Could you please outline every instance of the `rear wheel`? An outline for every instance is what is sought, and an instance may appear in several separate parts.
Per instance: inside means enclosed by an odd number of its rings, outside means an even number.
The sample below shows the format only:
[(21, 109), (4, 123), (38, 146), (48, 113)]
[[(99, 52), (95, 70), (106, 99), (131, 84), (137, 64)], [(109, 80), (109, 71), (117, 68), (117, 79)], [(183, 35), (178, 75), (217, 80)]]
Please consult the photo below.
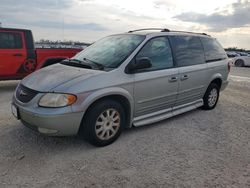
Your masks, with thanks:
[(106, 100), (99, 102), (89, 109), (87, 113), (84, 118), (83, 123), (80, 129), (80, 134), (92, 144), (96, 146), (105, 146), (110, 144), (114, 142), (120, 135), (122, 131), (125, 126), (125, 115), (123, 107), (117, 102), (112, 100)]
[(219, 97), (219, 86), (217, 84), (213, 83), (211, 83), (208, 88), (203, 98), (204, 104), (202, 108), (206, 110), (209, 110), (214, 109), (218, 101)]
[(244, 65), (244, 61), (242, 59), (238, 59), (237, 61), (236, 59), (235, 66), (238, 67), (243, 67)]

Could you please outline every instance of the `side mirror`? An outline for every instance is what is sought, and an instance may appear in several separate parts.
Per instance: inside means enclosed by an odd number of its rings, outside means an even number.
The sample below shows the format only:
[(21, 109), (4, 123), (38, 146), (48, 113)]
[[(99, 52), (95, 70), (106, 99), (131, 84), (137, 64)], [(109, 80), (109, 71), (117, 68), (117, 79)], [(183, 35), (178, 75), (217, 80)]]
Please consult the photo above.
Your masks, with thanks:
[(134, 63), (130, 63), (127, 68), (129, 73), (133, 73), (137, 71), (138, 70), (149, 68), (153, 67), (152, 66), (151, 61), (148, 57), (142, 57), (137, 59), (136, 59), (132, 62)]

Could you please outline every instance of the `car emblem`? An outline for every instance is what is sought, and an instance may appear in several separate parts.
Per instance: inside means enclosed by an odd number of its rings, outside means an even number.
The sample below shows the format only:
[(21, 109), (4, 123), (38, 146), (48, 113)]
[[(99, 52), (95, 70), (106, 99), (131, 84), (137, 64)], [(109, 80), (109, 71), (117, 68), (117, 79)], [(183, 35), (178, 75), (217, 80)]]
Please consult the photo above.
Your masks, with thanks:
[(27, 96), (28, 95), (25, 91), (21, 90), (19, 94), (21, 96)]

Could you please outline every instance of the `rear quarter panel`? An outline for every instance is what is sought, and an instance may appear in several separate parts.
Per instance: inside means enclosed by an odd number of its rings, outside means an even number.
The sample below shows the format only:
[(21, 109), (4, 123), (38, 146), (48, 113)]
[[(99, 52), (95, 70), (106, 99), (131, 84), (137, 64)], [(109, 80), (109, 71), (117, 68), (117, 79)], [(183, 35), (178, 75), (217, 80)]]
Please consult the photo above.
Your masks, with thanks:
[(223, 60), (214, 62), (207, 63), (208, 67), (208, 71), (210, 79), (208, 84), (207, 86), (208, 88), (208, 86), (214, 79), (219, 78), (223, 81), (221, 82), (225, 82), (227, 81), (229, 72), (228, 67), (229, 59), (227, 59)]
[(242, 60), (243, 59), (245, 67), (246, 66), (250, 66), (250, 56), (241, 56)]

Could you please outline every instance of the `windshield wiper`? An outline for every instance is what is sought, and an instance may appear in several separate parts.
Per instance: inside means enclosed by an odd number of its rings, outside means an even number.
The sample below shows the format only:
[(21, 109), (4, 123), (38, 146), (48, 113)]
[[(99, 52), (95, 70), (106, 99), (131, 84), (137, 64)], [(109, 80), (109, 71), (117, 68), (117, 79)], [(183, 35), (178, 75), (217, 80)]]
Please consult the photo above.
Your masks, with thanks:
[(106, 67), (104, 65), (91, 60), (86, 58), (83, 58), (84, 61), (90, 62), (90, 63), (95, 65), (96, 66), (101, 70), (102, 70)]
[(63, 62), (68, 62), (77, 63), (81, 63), (84, 62), (78, 59), (73, 59), (69, 58), (62, 61)]
[(62, 61), (61, 64), (68, 65), (76, 67), (87, 68), (93, 69), (94, 68), (91, 64), (87, 63), (86, 63), (83, 61), (76, 59), (66, 59)]
[(69, 62), (76, 62), (81, 63), (84, 62), (78, 59), (68, 59)]

